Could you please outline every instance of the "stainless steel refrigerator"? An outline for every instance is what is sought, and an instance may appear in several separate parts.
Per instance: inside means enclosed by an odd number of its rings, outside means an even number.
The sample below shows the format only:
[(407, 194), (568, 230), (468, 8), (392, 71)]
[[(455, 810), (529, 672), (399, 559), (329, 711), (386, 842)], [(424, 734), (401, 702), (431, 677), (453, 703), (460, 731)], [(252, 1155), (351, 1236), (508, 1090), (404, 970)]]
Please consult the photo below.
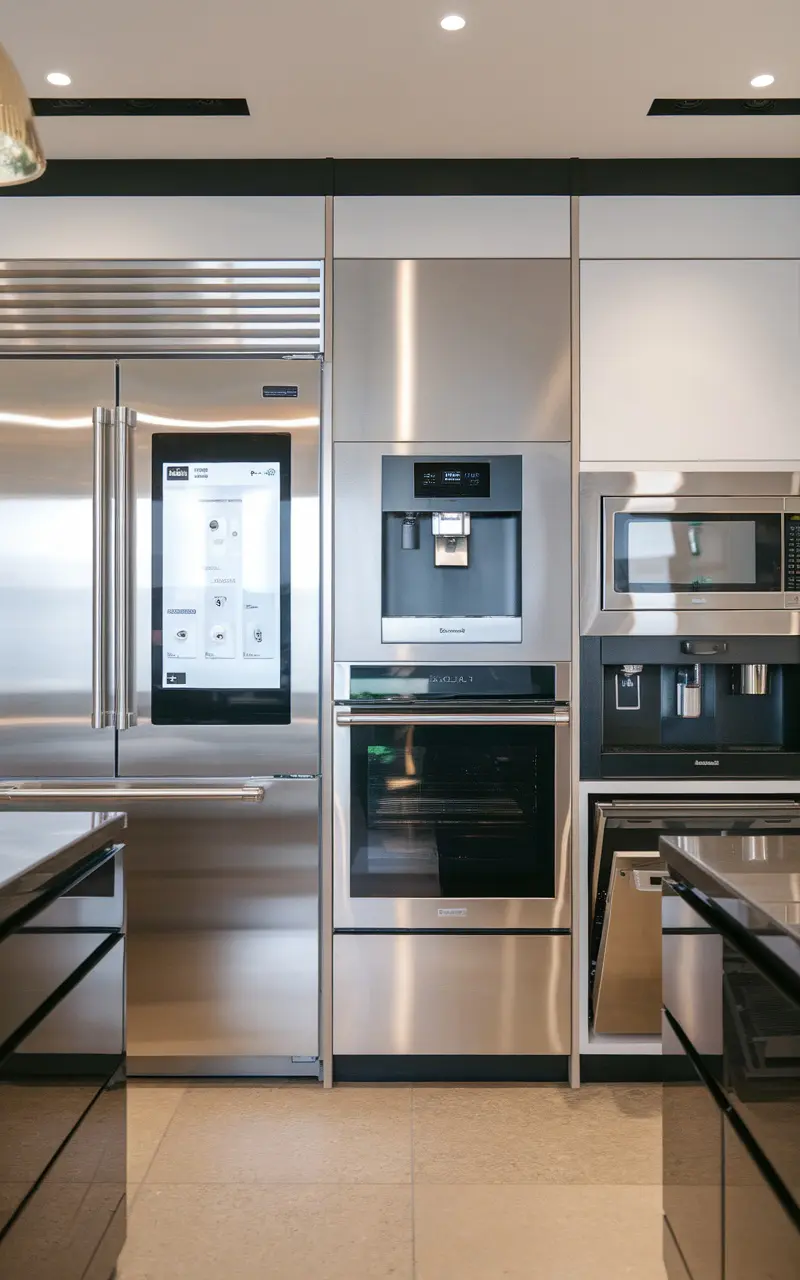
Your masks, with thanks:
[(4, 805), (127, 811), (128, 1063), (133, 1074), (316, 1074), (318, 1054), (319, 604), (319, 359), (93, 357), (83, 358), (6, 358), (0, 361), (0, 802)]

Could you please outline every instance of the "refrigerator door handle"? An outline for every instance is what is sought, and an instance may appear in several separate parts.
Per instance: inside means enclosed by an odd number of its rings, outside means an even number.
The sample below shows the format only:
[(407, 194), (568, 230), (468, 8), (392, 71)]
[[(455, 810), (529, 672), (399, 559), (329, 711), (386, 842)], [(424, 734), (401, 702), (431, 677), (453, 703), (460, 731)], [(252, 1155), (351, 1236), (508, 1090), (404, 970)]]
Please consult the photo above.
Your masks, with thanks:
[(116, 570), (115, 617), (116, 677), (116, 727), (120, 732), (137, 725), (137, 709), (135, 661), (135, 611), (136, 589), (135, 558), (135, 515), (136, 505), (133, 462), (133, 430), (136, 424), (136, 413), (123, 405), (115, 409), (116, 437), (116, 459), (115, 560)]
[(92, 784), (58, 785), (12, 782), (2, 782), (0, 786), (0, 800), (18, 800), (29, 803), (34, 800), (57, 801), (75, 801), (113, 806), (127, 801), (233, 801), (259, 803), (263, 801), (267, 787), (261, 784), (229, 785), (180, 785)]
[(113, 727), (115, 723), (113, 699), (113, 633), (109, 623), (113, 583), (113, 550), (114, 546), (111, 511), (114, 488), (114, 451), (111, 442), (112, 414), (109, 409), (97, 406), (93, 410), (93, 567), (92, 590), (92, 700), (91, 723), (93, 730)]

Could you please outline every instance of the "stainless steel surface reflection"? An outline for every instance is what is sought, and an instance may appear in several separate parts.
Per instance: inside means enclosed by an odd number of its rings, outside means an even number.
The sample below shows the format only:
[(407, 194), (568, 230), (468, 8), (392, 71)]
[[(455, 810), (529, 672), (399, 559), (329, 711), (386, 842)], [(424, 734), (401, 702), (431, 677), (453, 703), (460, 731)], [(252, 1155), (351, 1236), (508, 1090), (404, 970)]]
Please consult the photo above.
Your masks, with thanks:
[(455, 1055), (568, 1054), (570, 1043), (570, 938), (566, 935), (442, 935), (337, 934), (334, 941), (334, 1053), (338, 1055), (374, 1054), (399, 1055), (450, 1054)]
[(82, 777), (114, 773), (114, 732), (92, 730), (93, 531), (93, 406), (115, 403), (115, 369), (112, 361), (3, 361), (0, 367), (0, 607), (0, 777)]
[(336, 365), (333, 408), (336, 441), (450, 441), (462, 448), (467, 441), (568, 441), (570, 436), (570, 322), (569, 263), (565, 260), (337, 260), (335, 265)]

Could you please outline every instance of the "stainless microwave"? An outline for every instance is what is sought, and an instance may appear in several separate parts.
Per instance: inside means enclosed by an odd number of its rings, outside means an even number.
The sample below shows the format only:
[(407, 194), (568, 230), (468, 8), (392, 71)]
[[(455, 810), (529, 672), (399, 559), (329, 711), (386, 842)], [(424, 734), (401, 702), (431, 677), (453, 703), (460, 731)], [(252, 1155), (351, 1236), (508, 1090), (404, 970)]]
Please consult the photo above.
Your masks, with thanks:
[(581, 629), (583, 634), (796, 634), (800, 628), (800, 473), (600, 472), (581, 475)]

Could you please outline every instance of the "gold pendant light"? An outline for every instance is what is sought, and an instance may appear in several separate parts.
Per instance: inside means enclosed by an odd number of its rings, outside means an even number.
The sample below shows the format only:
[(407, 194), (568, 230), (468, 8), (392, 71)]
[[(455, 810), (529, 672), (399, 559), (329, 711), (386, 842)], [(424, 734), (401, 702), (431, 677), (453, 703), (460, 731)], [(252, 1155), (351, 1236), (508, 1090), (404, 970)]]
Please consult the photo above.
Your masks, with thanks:
[(0, 44), (0, 186), (24, 183), (40, 177), (45, 170), (46, 162), (36, 131), (31, 104), (17, 70), (4, 48)]

